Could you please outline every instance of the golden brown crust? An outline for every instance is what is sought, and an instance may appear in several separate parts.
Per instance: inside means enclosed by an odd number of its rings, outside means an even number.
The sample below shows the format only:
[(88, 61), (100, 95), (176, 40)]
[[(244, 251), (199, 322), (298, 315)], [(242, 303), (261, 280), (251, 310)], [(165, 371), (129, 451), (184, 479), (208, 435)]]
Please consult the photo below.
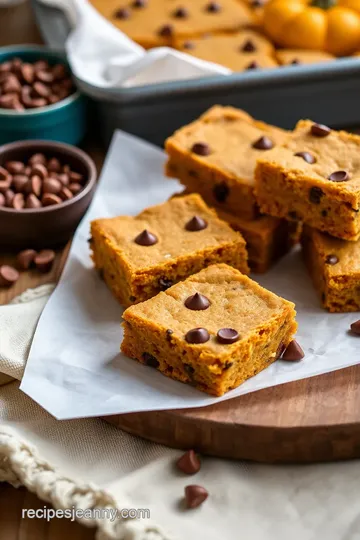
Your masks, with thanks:
[[(223, 264), (211, 266), (142, 304), (130, 307), (123, 313), (125, 334), (121, 348), (124, 353), (142, 362), (152, 365), (171, 378), (190, 383), (205, 392), (219, 396), (237, 386), (275, 361), (280, 345), (287, 346), (291, 340), (296, 329), (294, 305), (266, 290), (236, 270)], [(203, 327), (209, 332), (210, 338), (205, 344), (189, 344), (184, 337), (190, 329)], [(186, 308), (185, 303), (186, 299), (197, 292), (210, 300), (210, 307), (204, 310), (196, 311)], [(234, 328), (239, 334), (239, 340), (231, 344), (221, 344), (217, 338), (217, 332), (222, 328)]]

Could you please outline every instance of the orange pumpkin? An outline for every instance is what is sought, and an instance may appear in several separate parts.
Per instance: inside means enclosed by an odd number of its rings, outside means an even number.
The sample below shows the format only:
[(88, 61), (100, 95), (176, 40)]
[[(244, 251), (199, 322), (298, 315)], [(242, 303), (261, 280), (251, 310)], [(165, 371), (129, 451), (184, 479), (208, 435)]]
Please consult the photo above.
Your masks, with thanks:
[(270, 0), (266, 5), (264, 11), (264, 30), (274, 42), (283, 47), (322, 50), (326, 51), (337, 56), (349, 55), (360, 48), (360, 0)]

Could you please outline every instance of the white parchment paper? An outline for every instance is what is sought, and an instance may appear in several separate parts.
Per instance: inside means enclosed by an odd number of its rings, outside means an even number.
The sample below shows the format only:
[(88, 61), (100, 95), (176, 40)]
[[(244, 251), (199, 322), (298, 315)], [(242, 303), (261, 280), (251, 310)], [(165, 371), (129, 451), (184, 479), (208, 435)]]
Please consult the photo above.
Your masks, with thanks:
[(329, 314), (319, 307), (319, 300), (297, 250), (282, 260), (266, 275), (254, 278), (267, 288), (296, 303), (299, 324), (298, 339), (306, 353), (305, 359), (298, 363), (277, 362), (258, 375), (221, 398), (214, 398), (182, 383), (170, 380), (157, 371), (127, 358), (119, 352), (122, 333), (120, 326), (122, 310), (92, 266), (87, 239), (89, 235), (89, 222), (94, 218), (137, 213), (145, 207), (164, 201), (173, 193), (180, 190), (178, 182), (163, 177), (164, 153), (152, 145), (118, 130), (114, 136), (93, 203), (78, 229), (60, 282), (50, 299), (40, 319), (32, 345), (21, 389), (59, 419), (83, 417), (152, 410), (201, 407), (264, 388), (328, 372), (360, 363), (360, 340), (348, 332), (350, 323), (357, 319), (357, 314)]

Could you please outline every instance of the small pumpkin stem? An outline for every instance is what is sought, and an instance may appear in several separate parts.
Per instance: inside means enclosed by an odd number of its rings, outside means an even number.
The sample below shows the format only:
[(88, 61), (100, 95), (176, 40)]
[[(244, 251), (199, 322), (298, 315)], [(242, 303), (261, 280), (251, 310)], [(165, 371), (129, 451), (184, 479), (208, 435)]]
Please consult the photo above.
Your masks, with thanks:
[(325, 10), (329, 9), (337, 4), (337, 0), (313, 0), (311, 4), (312, 6), (317, 7), (318, 7)]

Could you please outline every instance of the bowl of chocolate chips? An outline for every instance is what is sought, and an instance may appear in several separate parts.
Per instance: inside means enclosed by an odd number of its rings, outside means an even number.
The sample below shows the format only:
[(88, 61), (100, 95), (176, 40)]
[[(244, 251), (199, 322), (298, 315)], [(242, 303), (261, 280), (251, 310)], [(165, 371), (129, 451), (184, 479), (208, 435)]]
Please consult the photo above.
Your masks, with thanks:
[(55, 140), (77, 145), (83, 138), (86, 131), (86, 98), (80, 94), (74, 85), (69, 67), (65, 59), (61, 54), (49, 50), (45, 47), (32, 45), (22, 45), (0, 48), (0, 144), (27, 139), (38, 139)]
[(77, 147), (58, 142), (34, 140), (10, 143), (0, 147), (0, 249), (40, 249), (64, 245), (69, 240), (90, 204), (96, 185), (96, 166), (88, 155)]

